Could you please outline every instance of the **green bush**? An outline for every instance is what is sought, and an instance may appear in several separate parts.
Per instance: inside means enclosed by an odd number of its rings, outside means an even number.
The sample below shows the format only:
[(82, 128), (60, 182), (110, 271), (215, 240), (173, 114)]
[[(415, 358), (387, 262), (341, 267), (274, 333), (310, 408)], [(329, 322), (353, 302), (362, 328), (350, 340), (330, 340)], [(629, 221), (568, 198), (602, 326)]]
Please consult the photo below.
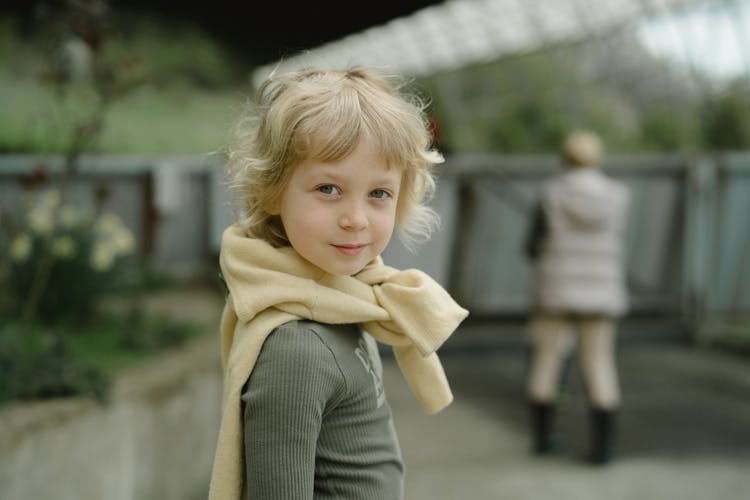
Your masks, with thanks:
[[(142, 289), (147, 277), (153, 285), (155, 276), (136, 260), (134, 237), (115, 214), (100, 212), (107, 194), (94, 191), (95, 207), (75, 205), (65, 198), (68, 186), (79, 178), (81, 154), (101, 151), (102, 144), (109, 144), (110, 151), (125, 152), (189, 152), (185, 147), (221, 128), (210, 121), (208, 109), (217, 108), (224, 117), (227, 111), (213, 99), (198, 99), (188, 90), (213, 88), (232, 78), (233, 69), (214, 44), (191, 31), (151, 29), (138, 36), (114, 26), (104, 3), (71, 2), (44, 9), (46, 18), (32, 24), (43, 29), (22, 40), (14, 23), (0, 19), (0, 107), (6, 120), (0, 119), (0, 151), (63, 153), (63, 171), (29, 176), (21, 206), (0, 206), (0, 401), (82, 395), (106, 398), (110, 371), (160, 349), (180, 343), (192, 333), (192, 326), (146, 317), (136, 298), (130, 297), (132, 305), (117, 317), (98, 310), (102, 298)], [(172, 85), (180, 90), (165, 100), (164, 88)], [(59, 190), (45, 188), (50, 179)], [(144, 147), (141, 142), (146, 136), (150, 142)], [(165, 146), (165, 136), (172, 142)]]
[(89, 362), (71, 358), (65, 335), (59, 330), (52, 330), (18, 324), (6, 324), (0, 326), (0, 404), (10, 400), (40, 399), (80, 395), (91, 396), (103, 401), (106, 397), (110, 386), (110, 379), (102, 369)]
[(51, 323), (66, 320), (86, 320), (92, 314), (94, 303), (106, 293), (117, 289), (120, 277), (126, 269), (127, 258), (133, 254), (135, 244), (133, 235), (114, 213), (97, 213), (93, 210), (62, 202), (59, 191), (47, 190), (29, 194), (22, 212), (6, 221), (0, 229), (0, 254), (4, 263), (0, 279), (5, 295), (4, 303), (0, 304), (0, 313), (6, 315), (19, 311), (24, 319)]
[[(249, 69), (228, 50), (196, 27), (170, 19), (157, 19), (144, 14), (128, 13), (119, 8), (108, 17), (100, 18), (87, 12), (62, 13), (57, 16), (36, 20), (23, 30), (19, 20), (0, 15), (0, 133), (0, 152), (78, 154), (84, 152), (130, 153), (210, 153), (221, 147), (244, 99), (252, 93), (246, 80)], [(90, 20), (96, 43), (76, 31), (77, 26), (67, 21), (80, 15)]]
[(109, 371), (158, 350), (181, 343), (194, 331), (189, 325), (145, 317), (136, 303), (118, 315), (101, 313), (98, 306), (104, 297), (138, 291), (142, 285), (137, 280), (148, 277), (153, 284), (155, 276), (135, 267), (133, 236), (117, 216), (64, 202), (56, 189), (28, 192), (25, 203), (15, 211), (2, 213), (0, 229), (0, 328), (0, 402), (17, 399), (34, 399), (82, 395), (105, 399), (110, 386)]
[(750, 101), (747, 82), (739, 80), (730, 85), (725, 92), (706, 100), (703, 115), (703, 129), (706, 146), (715, 150), (738, 150), (750, 148)]
[(111, 387), (111, 375), (119, 369), (137, 362), (162, 349), (178, 345), (198, 333), (197, 328), (188, 324), (157, 318), (147, 318), (133, 314), (122, 316), (104, 316), (87, 325), (65, 322), (47, 325), (6, 320), (0, 327), (0, 404), (14, 400), (28, 400), (75, 396), (89, 396), (106, 403)]

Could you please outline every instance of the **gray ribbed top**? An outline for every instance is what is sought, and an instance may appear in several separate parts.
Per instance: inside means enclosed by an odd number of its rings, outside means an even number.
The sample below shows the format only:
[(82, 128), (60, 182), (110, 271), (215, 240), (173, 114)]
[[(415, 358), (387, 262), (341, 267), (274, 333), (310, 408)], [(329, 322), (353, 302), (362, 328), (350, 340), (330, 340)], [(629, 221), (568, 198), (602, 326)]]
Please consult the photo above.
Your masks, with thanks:
[(355, 325), (325, 325), (309, 321), (294, 321), (276, 328), (266, 340), (243, 393), (245, 450), (248, 498), (254, 500), (340, 499), (387, 500), (403, 499), (403, 465), (391, 413), (382, 385), (382, 366), (375, 341)]

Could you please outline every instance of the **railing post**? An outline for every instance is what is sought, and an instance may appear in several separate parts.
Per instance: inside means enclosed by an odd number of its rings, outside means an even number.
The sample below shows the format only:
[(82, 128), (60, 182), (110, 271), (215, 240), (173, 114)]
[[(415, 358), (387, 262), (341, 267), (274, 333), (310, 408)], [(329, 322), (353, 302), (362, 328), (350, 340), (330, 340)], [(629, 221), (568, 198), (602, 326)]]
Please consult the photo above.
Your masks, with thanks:
[(690, 332), (692, 341), (702, 343), (708, 340), (706, 336), (710, 334), (705, 330), (710, 292), (710, 275), (716, 243), (712, 231), (716, 219), (717, 165), (714, 159), (702, 158), (687, 166), (685, 180), (685, 226), (683, 246), (684, 250), (682, 296), (683, 314)]

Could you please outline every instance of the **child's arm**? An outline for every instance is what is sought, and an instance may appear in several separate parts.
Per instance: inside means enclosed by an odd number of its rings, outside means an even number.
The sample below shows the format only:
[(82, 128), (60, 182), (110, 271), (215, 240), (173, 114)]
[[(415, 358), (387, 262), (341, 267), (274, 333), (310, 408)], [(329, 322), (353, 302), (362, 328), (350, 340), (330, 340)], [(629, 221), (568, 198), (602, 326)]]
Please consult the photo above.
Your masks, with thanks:
[(291, 323), (280, 327), (268, 337), (243, 392), (246, 471), (249, 497), (267, 500), (284, 499), (312, 499), (315, 483), (316, 444), (326, 406), (343, 388), (343, 377), (329, 349), (312, 330)]

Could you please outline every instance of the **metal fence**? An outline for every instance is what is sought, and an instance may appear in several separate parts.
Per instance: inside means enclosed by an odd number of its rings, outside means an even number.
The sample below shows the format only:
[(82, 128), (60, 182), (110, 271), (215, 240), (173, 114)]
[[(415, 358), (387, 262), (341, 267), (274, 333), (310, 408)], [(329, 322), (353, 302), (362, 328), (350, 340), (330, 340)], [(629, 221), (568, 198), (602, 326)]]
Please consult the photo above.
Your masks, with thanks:
[(741, 343), (746, 347), (750, 342), (750, 153), (737, 153), (711, 159), (700, 160), (689, 172), (686, 182), (686, 204), (684, 216), (685, 234), (683, 240), (685, 259), (683, 270), (684, 312), (694, 327), (696, 339), (709, 342), (715, 340)]
[[(530, 264), (524, 256), (523, 247), (529, 227), (532, 206), (537, 200), (542, 183), (562, 169), (554, 157), (515, 157), (465, 157), (455, 160), (451, 167), (458, 197), (455, 220), (460, 222), (454, 237), (450, 287), (454, 294), (477, 313), (502, 314), (525, 312), (529, 306)], [(681, 266), (683, 259), (682, 233), (684, 229), (682, 217), (687, 165), (674, 157), (614, 157), (605, 168), (610, 175), (623, 181), (629, 186), (633, 197), (626, 240), (627, 276), (634, 313), (678, 314), (681, 307)]]
[[(116, 213), (134, 234), (138, 252), (160, 269), (178, 274), (188, 274), (211, 258), (210, 231), (214, 224), (208, 218), (220, 201), (213, 198), (214, 185), (213, 176), (220, 170), (214, 159), (192, 156), (86, 156), (81, 160), (77, 175), (66, 183), (66, 200), (81, 206), (98, 206), (102, 211)], [(60, 188), (58, 180), (65, 160), (57, 156), (0, 155), (0, 216), (18, 211), (30, 186), (35, 184), (39, 189)]]
[[(631, 314), (666, 317), (682, 321), (688, 334), (697, 342), (720, 341), (750, 346), (750, 222), (750, 153), (734, 153), (711, 157), (679, 157), (671, 155), (610, 156), (603, 168), (608, 174), (629, 186), (632, 197), (626, 241), (626, 274), (631, 300)], [(452, 158), (440, 170), (439, 188), (433, 204), (445, 221), (442, 230), (414, 256), (396, 242), (386, 252), (386, 259), (400, 267), (414, 266), (423, 268), (448, 287), (452, 294), (476, 316), (513, 316), (527, 314), (530, 304), (530, 265), (523, 252), (533, 204), (537, 201), (542, 183), (562, 168), (553, 156), (496, 156), (464, 155)]]
[[(628, 184), (633, 196), (627, 235), (627, 275), (633, 314), (659, 315), (683, 320), (698, 341), (727, 340), (750, 344), (750, 195), (750, 153), (735, 153), (712, 157), (680, 157), (664, 155), (609, 156), (604, 171)], [(441, 282), (475, 316), (501, 316), (525, 314), (529, 306), (530, 266), (522, 251), (530, 220), (530, 208), (537, 198), (542, 182), (562, 168), (554, 156), (509, 156), (465, 155), (451, 157), (438, 168), (438, 189), (432, 204), (444, 221), (440, 230), (412, 254), (395, 238), (383, 256), (393, 267), (420, 267)], [(92, 187), (107, 185), (106, 209), (117, 212), (136, 235), (140, 251), (161, 268), (182, 273), (201, 266), (214, 266), (222, 231), (231, 220), (228, 198), (222, 184), (221, 168), (216, 158), (184, 157), (86, 157), (73, 191), (82, 203), (91, 203)], [(25, 179), (42, 162), (54, 171), (60, 159), (22, 156), (0, 156), (0, 206), (5, 207), (19, 202)]]

